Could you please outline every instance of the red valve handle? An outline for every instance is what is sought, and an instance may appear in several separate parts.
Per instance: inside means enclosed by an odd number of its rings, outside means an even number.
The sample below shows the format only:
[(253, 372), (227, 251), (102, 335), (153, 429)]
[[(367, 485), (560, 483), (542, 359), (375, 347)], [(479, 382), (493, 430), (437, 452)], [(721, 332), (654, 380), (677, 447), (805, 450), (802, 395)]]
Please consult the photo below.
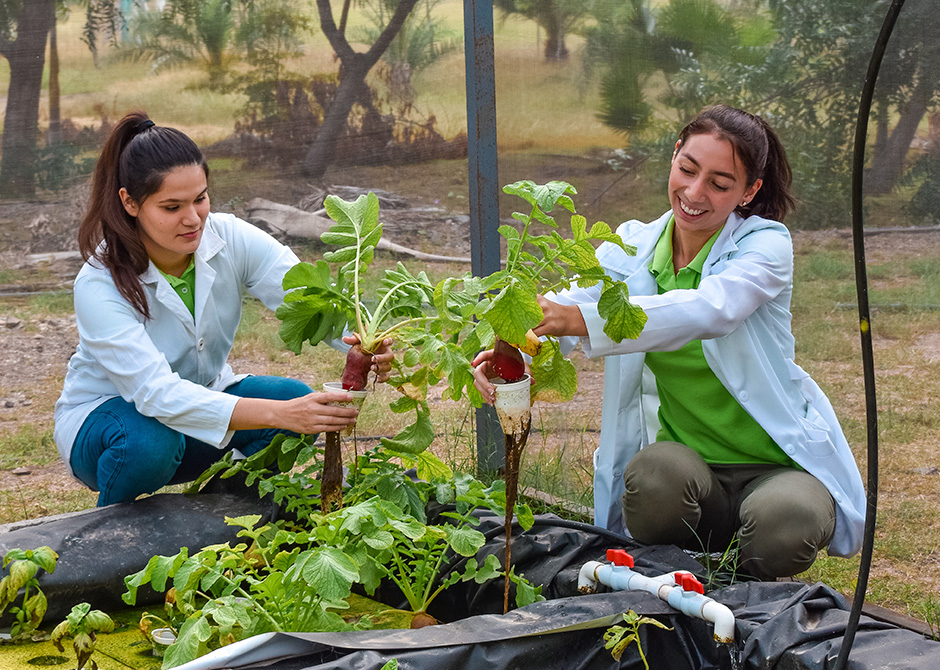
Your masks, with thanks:
[(632, 568), (634, 566), (634, 562), (632, 556), (624, 550), (620, 549), (608, 549), (606, 553), (607, 560), (618, 566), (624, 566)]
[(695, 576), (688, 572), (677, 572), (675, 575), (675, 579), (677, 584), (686, 591), (693, 591), (700, 594), (704, 594), (704, 587)]

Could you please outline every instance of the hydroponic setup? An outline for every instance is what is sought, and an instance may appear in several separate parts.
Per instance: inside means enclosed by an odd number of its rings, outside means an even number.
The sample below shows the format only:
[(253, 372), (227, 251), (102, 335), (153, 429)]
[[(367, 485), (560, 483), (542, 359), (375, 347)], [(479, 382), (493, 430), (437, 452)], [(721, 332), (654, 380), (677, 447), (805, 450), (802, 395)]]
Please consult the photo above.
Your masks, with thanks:
[[(40, 213), (22, 234), (66, 244), (75, 230), (49, 232), (57, 218), (87, 198), (88, 161), (125, 107), (149, 108), (198, 138), (223, 194), (213, 204), (304, 250), (283, 279), (284, 300), (269, 319), (276, 322), (278, 352), (263, 353), (274, 366), (289, 358), (293, 373), (348, 334), (357, 336), (340, 373), (315, 389), (349, 392), (361, 413), (380, 410), (397, 429), (364, 440), (357, 426), (316, 434), (281, 433), (254, 455), (228, 454), (189, 484), (124, 503), (51, 514), (29, 512), (22, 491), (0, 498), (28, 510), (0, 527), (0, 669), (281, 670), (718, 670), (934, 670), (940, 666), (940, 600), (903, 613), (867, 605), (878, 504), (878, 429), (863, 217), (871, 210), (883, 218), (936, 222), (940, 117), (937, 94), (934, 6), (911, 1), (902, 48), (890, 42), (904, 0), (845, 3), (724, 0), (533, 2), (526, 0), (186, 1), (62, 3), (0, 2), (0, 53), (9, 61), (0, 176), (0, 221), (18, 225), (34, 203), (64, 192), (55, 215)], [(613, 194), (632, 197), (645, 216), (664, 186), (643, 167), (669, 165), (680, 149), (674, 135), (699, 109), (724, 101), (760, 111), (786, 138), (808, 230), (817, 232), (833, 219), (851, 225), (856, 293), (829, 310), (857, 309), (864, 384), (832, 383), (852, 411), (853, 449), (866, 437), (867, 513), (859, 570), (835, 589), (826, 579), (761, 581), (739, 569), (734, 545), (722, 553), (645, 543), (592, 522), (592, 511), (525, 484), (535, 434), (544, 442), (559, 425), (585, 442), (601, 429), (564, 409), (577, 396), (580, 376), (568, 341), (537, 334), (545, 294), (584, 289), (595, 291), (604, 334), (616, 343), (640, 337), (648, 316), (597, 258), (599, 244), (629, 258), (637, 251), (595, 213), (625, 215)], [(450, 405), (463, 408), (476, 451), (473, 462), (451, 460), (439, 412)], [(65, 105), (59, 110), (57, 32), (82, 48), (82, 66), (65, 76)], [(44, 279), (57, 263), (84, 262), (72, 243), (29, 255)], [(495, 399), (490, 408), (474, 381), (475, 357), (490, 349)], [(378, 393), (372, 358), (390, 340), (396, 354), (386, 389)], [(862, 201), (865, 177), (892, 182), (875, 203)], [(616, 384), (609, 367), (589, 369), (598, 395)], [(49, 72), (29, 84), (24, 64), (43, 61), (49, 37)], [(936, 486), (930, 464), (918, 462), (903, 475)], [(18, 110), (28, 88), (47, 110), (33, 117)], [(879, 264), (878, 280), (903, 279), (907, 264)], [(860, 367), (824, 351), (817, 368)], [(36, 294), (16, 276), (27, 265), (2, 266), (31, 301)], [(387, 187), (421, 190), (408, 198), (364, 182), (379, 176)], [(842, 276), (813, 255), (815, 279)], [(598, 466), (556, 455), (559, 471)], [(883, 61), (891, 89), (874, 90)], [(937, 280), (929, 260), (917, 259), (928, 283)], [(497, 68), (501, 77), (500, 133), (497, 145)], [(885, 177), (890, 155), (899, 155), (897, 175)], [(30, 476), (0, 454), (4, 471)], [(11, 315), (1, 336), (22, 328)], [(11, 414), (33, 401), (7, 400)], [(846, 126), (857, 123), (851, 157)], [(54, 307), (32, 302), (33, 318)], [(897, 366), (912, 376), (917, 368), (904, 358)]]

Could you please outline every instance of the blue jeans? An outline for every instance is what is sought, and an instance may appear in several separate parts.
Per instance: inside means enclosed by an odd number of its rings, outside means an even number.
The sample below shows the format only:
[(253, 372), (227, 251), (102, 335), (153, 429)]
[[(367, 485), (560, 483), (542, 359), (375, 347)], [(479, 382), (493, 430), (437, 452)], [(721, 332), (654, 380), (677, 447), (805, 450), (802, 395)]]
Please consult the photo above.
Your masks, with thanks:
[[(140, 414), (133, 404), (117, 396), (101, 404), (84, 421), (71, 451), (70, 462), (74, 474), (91, 489), (99, 491), (98, 506), (131, 501), (145, 493), (152, 493), (165, 485), (192, 481), (228, 451), (236, 448), (247, 457), (268, 445), (275, 435), (285, 431), (274, 429), (237, 430), (226, 447), (221, 449), (182, 434), (166, 426), (157, 419)], [(313, 392), (308, 385), (298, 380), (273, 376), (250, 376), (227, 388), (223, 392), (242, 397), (288, 400)]]

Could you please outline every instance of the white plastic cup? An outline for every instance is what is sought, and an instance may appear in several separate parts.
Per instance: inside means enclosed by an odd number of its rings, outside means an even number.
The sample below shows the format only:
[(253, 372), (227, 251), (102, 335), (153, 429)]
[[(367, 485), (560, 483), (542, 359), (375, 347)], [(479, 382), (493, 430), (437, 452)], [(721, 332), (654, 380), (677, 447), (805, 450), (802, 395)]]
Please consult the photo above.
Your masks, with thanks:
[(158, 628), (151, 631), (151, 638), (153, 642), (153, 654), (158, 657), (164, 657), (165, 649), (176, 641), (176, 635), (171, 628)]
[(521, 381), (509, 383), (498, 377), (491, 380), (495, 388), (495, 406), (500, 424), (504, 433), (510, 435), (521, 435), (525, 430), (531, 419), (531, 402), (530, 398), (531, 384), (531, 376), (527, 373)]
[[(352, 406), (360, 409), (370, 392), (367, 390), (347, 390), (343, 389), (342, 382), (324, 382), (322, 386), (323, 391), (328, 392), (338, 392), (351, 394), (353, 398), (352, 402), (336, 403), (330, 403), (331, 405)], [(355, 425), (355, 421), (341, 431), (341, 436), (348, 436), (352, 434)]]

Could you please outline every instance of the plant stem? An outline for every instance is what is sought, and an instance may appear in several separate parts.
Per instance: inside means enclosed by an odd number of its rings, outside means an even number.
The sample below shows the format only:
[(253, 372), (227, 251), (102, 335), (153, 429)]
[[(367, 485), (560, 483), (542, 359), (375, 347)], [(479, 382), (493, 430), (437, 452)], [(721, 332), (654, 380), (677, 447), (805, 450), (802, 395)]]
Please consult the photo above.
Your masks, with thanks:
[(401, 282), (390, 288), (377, 305), (370, 320), (370, 325), (365, 334), (363, 345), (364, 350), (368, 353), (373, 353), (366, 348), (367, 341), (370, 349), (374, 343), (381, 340), (377, 336), (373, 335), (372, 331), (377, 328), (382, 319), (381, 318), (384, 306), (389, 299), (401, 288), (410, 285), (424, 286), (416, 280), (407, 280)]
[(402, 562), (399, 552), (393, 546), (392, 549), (394, 560), (399, 576), (397, 577), (389, 570), (389, 575), (399, 588), (401, 589), (413, 611), (415, 612), (419, 611), (417, 599), (411, 587), (411, 582), (403, 577), (410, 573)]
[(340, 440), (340, 433), (336, 431), (328, 431), (325, 435), (324, 465), (321, 486), (321, 511), (325, 514), (342, 507), (342, 458)]
[(505, 461), (506, 501), (504, 522), (505, 548), (504, 614), (508, 612), (509, 604), (511, 550), (512, 522), (517, 495), (519, 471), (522, 453), (526, 444), (531, 425), (531, 417), (525, 420), (523, 430), (519, 433), (505, 435)]
[(404, 326), (433, 320), (438, 317), (426, 316), (421, 317), (413, 317), (397, 323), (383, 331), (375, 335), (372, 342), (377, 342), (383, 340), (395, 331)]

